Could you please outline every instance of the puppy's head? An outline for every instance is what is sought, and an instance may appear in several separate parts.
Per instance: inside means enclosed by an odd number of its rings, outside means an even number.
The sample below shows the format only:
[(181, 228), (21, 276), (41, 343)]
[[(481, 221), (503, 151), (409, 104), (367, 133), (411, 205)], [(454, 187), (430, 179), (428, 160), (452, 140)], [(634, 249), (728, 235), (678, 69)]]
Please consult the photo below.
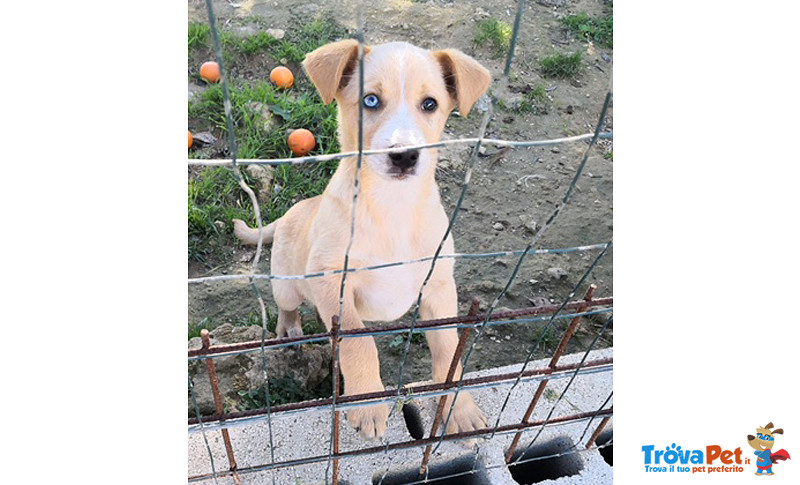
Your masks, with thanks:
[[(456, 106), (465, 117), (475, 102), (487, 89), (491, 80), (490, 72), (473, 59), (457, 50), (428, 51), (407, 43), (397, 42), (364, 48), (364, 84), (363, 97), (359, 97), (358, 44), (356, 40), (345, 40), (321, 47), (306, 56), (303, 66), (326, 104), (337, 99), (339, 114), (339, 136), (344, 151), (357, 150), (359, 104), (363, 105), (363, 131), (364, 149), (383, 149), (439, 142), (447, 117)], [(384, 155), (373, 155), (366, 157), (366, 167), (380, 176), (392, 180), (402, 180), (434, 171), (436, 160), (436, 149), (422, 149)]]
[(774, 434), (783, 434), (783, 430), (780, 428), (772, 430), (773, 426), (772, 421), (764, 427), (756, 427), (757, 434), (756, 436), (750, 435), (747, 436), (748, 444), (753, 448), (759, 451), (770, 450), (774, 445)]

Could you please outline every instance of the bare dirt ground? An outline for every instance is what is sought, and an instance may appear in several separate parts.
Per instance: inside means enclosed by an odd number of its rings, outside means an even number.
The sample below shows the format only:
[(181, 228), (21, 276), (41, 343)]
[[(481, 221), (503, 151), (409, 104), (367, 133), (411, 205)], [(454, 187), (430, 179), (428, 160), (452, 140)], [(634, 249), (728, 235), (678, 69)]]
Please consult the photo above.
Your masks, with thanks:
[[(472, 46), (476, 22), (490, 15), (513, 25), (516, 2), (430, 0), (373, 2), (365, 7), (366, 43), (371, 44), (402, 40), (430, 49), (455, 47), (475, 57), (492, 72), (494, 80), (489, 93), (512, 108), (529, 88), (541, 83), (547, 90), (546, 114), (496, 108), (488, 126), (487, 137), (515, 140), (548, 139), (593, 132), (605, 97), (612, 84), (612, 50), (600, 48), (567, 32), (557, 18), (582, 11), (599, 16), (608, 3), (596, 0), (544, 0), (527, 2), (510, 79), (502, 79), (505, 57), (496, 57), (487, 49)], [(476, 253), (524, 249), (565, 193), (588, 144), (579, 142), (555, 147), (511, 149), (501, 153), (492, 146), (480, 157), (454, 230), (457, 252)], [(587, 165), (568, 204), (535, 248), (561, 248), (608, 242), (612, 240), (612, 161), (610, 141), (602, 141), (591, 150)], [(529, 256), (500, 306), (512, 309), (565, 300), (598, 252), (573, 253)], [(356, 26), (356, 1), (325, 2), (244, 0), (240, 2), (214, 1), (219, 24), (225, 28), (244, 28), (255, 19), (271, 28), (291, 30), (298, 19), (310, 19), (317, 15), (329, 16), (354, 33)], [(189, 321), (197, 321), (207, 316), (219, 321), (240, 320), (259, 310), (251, 291), (244, 282), (192, 285), (189, 290)], [(478, 260), (457, 260), (455, 273), (461, 312), (465, 313), (473, 296), (480, 297), (484, 308), (501, 292), (516, 263), (516, 256)], [(467, 368), (471, 370), (521, 362), (539, 335), (542, 324), (497, 326), (482, 339)], [(441, 151), (438, 178), (446, 212), (451, 213), (460, 194), (463, 168), (469, 157), (469, 147), (462, 146)], [(544, 79), (538, 71), (538, 61), (545, 55), (582, 52), (581, 73), (571, 79)], [(405, 379), (421, 380), (429, 378), (429, 354), (423, 339), (413, 339)], [(392, 336), (378, 338), (385, 384), (393, 384), (403, 345), (391, 345)], [(596, 296), (613, 296), (611, 250), (586, 279), (598, 286)], [(481, 113), (473, 110), (468, 119), (451, 117), (444, 137), (476, 137)], [(232, 274), (248, 272), (252, 250), (239, 247), (233, 261), (225, 262), (209, 274)], [(596, 333), (598, 322), (587, 321), (568, 351), (584, 350)], [(207, 21), (204, 0), (189, 1), (189, 21)], [(269, 273), (269, 250), (265, 251), (258, 271)], [(548, 349), (542, 349), (536, 357), (548, 356), (561, 333), (557, 331)], [(268, 305), (272, 305), (269, 283), (259, 285)], [(613, 333), (609, 329), (599, 345), (611, 346)], [(190, 267), (190, 277), (208, 274), (206, 269)], [(604, 130), (612, 130), (612, 116), (610, 111)], [(304, 318), (315, 318), (309, 309)]]

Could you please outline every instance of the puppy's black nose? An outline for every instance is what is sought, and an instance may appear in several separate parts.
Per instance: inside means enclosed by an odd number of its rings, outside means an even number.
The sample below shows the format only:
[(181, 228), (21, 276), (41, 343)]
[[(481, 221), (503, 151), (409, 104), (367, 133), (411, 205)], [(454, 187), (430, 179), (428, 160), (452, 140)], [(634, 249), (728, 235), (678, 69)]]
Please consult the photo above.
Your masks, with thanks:
[(390, 153), (389, 156), (391, 160), (393, 165), (401, 169), (407, 169), (415, 166), (418, 160), (419, 156), (419, 150), (407, 150), (407, 151), (396, 153)]

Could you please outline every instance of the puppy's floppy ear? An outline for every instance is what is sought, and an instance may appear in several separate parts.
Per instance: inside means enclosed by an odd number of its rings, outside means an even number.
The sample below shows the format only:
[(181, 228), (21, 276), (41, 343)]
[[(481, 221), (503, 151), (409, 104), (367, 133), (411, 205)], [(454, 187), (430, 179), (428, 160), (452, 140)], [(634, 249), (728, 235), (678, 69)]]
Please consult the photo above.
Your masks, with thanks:
[(772, 431), (772, 434), (784, 434), (784, 432), (782, 428), (779, 428)]
[[(358, 41), (350, 38), (320, 47), (307, 55), (303, 63), (303, 67), (320, 94), (324, 104), (330, 103), (342, 87), (346, 85), (358, 62)], [(364, 46), (364, 56), (370, 51), (369, 47)]]
[(489, 71), (471, 57), (455, 49), (446, 49), (432, 52), (435, 58), (441, 67), (447, 89), (455, 100), (462, 116), (466, 116), (475, 102), (488, 88), (491, 81), (491, 75)]

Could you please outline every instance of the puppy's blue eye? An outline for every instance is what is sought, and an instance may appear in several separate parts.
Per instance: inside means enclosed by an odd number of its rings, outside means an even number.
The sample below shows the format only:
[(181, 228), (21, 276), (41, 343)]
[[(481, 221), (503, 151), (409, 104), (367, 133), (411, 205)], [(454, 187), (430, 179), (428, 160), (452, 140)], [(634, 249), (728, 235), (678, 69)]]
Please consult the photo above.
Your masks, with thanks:
[(423, 111), (426, 111), (431, 112), (437, 109), (438, 104), (435, 99), (431, 98), (427, 98), (422, 102), (421, 107)]
[(373, 109), (377, 108), (380, 104), (380, 100), (377, 95), (371, 94), (367, 94), (363, 99), (363, 103), (366, 108)]

